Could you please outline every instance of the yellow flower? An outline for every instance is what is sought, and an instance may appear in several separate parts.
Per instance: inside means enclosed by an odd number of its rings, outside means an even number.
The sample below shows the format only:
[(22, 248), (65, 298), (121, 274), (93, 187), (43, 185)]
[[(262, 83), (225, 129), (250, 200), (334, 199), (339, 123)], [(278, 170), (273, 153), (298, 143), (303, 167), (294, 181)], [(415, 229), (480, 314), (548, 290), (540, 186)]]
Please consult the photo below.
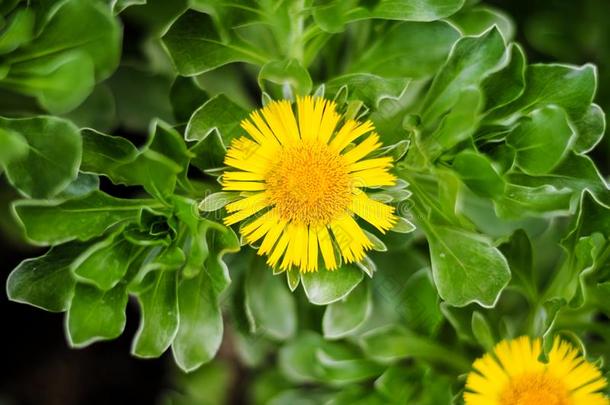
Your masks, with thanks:
[(235, 139), (227, 150), (225, 164), (234, 169), (224, 172), (222, 179), (223, 190), (241, 192), (242, 198), (225, 206), (230, 215), (223, 220), (227, 226), (255, 217), (243, 225), (240, 231), (247, 243), (254, 244), (261, 240), (258, 254), (268, 256), (268, 265), (285, 270), (294, 266), (303, 272), (316, 271), (322, 262), (324, 267), (330, 270), (338, 268), (335, 245), (346, 263), (362, 261), (366, 250), (372, 249), (372, 244), (353, 216), (359, 216), (382, 232), (391, 229), (397, 221), (394, 208), (370, 198), (363, 190), (369, 187), (394, 186), (397, 178), (388, 172), (394, 164), (391, 157), (365, 158), (382, 146), (371, 121), (361, 122), (341, 117), (336, 111), (336, 103), (322, 98), (304, 97), (296, 100), (296, 116), (290, 101), (276, 101), (253, 113), (240, 124), (249, 135)]
[(548, 362), (544, 362), (539, 359), (542, 353), (540, 339), (533, 340), (528, 337), (521, 337), (511, 341), (502, 341), (494, 348), (493, 353), (488, 353), (474, 362), (473, 366), (474, 370), (468, 375), (464, 397), (466, 405), (608, 405), (610, 402), (606, 396), (599, 392), (607, 386), (607, 382), (597, 367), (585, 360), (571, 344), (556, 338), (552, 348), (548, 355)]

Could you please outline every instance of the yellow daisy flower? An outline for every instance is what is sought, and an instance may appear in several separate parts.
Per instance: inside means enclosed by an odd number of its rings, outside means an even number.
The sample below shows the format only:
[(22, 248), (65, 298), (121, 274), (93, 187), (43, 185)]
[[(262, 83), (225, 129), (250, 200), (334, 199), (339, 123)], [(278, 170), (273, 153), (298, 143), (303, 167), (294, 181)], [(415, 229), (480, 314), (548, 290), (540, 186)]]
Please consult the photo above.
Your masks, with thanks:
[[(234, 139), (227, 151), (224, 163), (233, 169), (224, 172), (221, 182), (224, 191), (241, 192), (242, 198), (227, 205), (228, 216), (223, 220), (226, 225), (231, 225), (254, 217), (239, 230), (247, 243), (254, 244), (261, 240), (258, 254), (268, 256), (268, 265), (285, 270), (293, 266), (302, 272), (316, 271), (322, 261), (325, 268), (332, 270), (338, 267), (335, 244), (345, 263), (361, 261), (373, 245), (355, 219), (355, 215), (365, 220), (382, 232), (391, 229), (397, 221), (393, 207), (370, 198), (363, 190), (369, 187), (394, 186), (397, 178), (389, 172), (393, 165), (392, 157), (366, 158), (373, 152), (382, 146), (372, 123), (346, 119), (337, 113), (335, 102), (321, 98), (305, 97), (296, 99), (296, 113), (289, 101), (274, 101), (253, 113), (240, 124), (249, 135)], [(363, 137), (357, 145), (352, 144)]]
[(503, 341), (496, 345), (492, 353), (487, 353), (473, 363), (474, 371), (470, 372), (467, 378), (464, 400), (466, 405), (606, 405), (610, 404), (609, 398), (599, 391), (607, 387), (607, 382), (597, 367), (585, 360), (571, 344), (556, 338), (548, 357), (548, 362), (544, 362), (539, 359), (542, 353), (540, 338), (533, 340), (528, 337), (521, 337), (511, 341)]

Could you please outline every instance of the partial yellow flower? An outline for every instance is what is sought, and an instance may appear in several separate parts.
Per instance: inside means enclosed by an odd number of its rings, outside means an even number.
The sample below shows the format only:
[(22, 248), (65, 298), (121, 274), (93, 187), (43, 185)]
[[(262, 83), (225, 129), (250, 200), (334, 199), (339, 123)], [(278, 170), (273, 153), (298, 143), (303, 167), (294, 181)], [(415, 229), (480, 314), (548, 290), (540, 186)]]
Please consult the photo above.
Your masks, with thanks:
[(224, 221), (227, 226), (250, 219), (242, 225), (240, 232), (248, 244), (254, 244), (260, 241), (259, 254), (268, 256), (268, 265), (284, 270), (293, 267), (303, 272), (316, 271), (321, 265), (330, 270), (338, 268), (335, 245), (346, 263), (361, 261), (373, 245), (353, 216), (359, 216), (382, 232), (391, 229), (397, 221), (393, 207), (372, 199), (363, 191), (370, 187), (393, 186), (397, 180), (389, 171), (393, 165), (392, 157), (366, 158), (373, 152), (382, 146), (372, 123), (345, 119), (337, 113), (335, 103), (322, 98), (304, 97), (296, 100), (296, 114), (290, 101), (275, 101), (252, 113), (240, 126), (250, 135), (234, 139), (227, 151), (224, 163), (235, 170), (226, 170), (222, 178), (223, 190), (241, 192), (242, 198), (225, 206), (229, 214)]
[(511, 341), (503, 341), (496, 345), (492, 353), (487, 353), (473, 363), (474, 371), (470, 372), (467, 378), (464, 400), (466, 405), (609, 405), (610, 401), (601, 391), (607, 386), (607, 382), (597, 367), (585, 360), (574, 346), (556, 337), (546, 363), (539, 359), (542, 353), (540, 339), (532, 339), (528, 337), (521, 337)]

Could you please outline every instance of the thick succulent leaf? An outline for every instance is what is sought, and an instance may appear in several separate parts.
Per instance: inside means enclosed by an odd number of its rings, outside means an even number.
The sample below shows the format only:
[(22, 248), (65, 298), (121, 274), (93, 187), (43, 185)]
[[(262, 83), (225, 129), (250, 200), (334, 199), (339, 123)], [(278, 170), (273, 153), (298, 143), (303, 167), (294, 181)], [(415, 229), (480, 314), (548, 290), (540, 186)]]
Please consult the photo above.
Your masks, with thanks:
[[(0, 118), (0, 136), (12, 138), (8, 145), (18, 149), (17, 155), (11, 153), (10, 160), (4, 165), (8, 180), (25, 196), (36, 198), (47, 198), (55, 196), (77, 177), (82, 151), (82, 142), (77, 128), (69, 121), (54, 117), (37, 117), (33, 118), (17, 119)], [(9, 153), (9, 150), (1, 153)]]
[(222, 342), (223, 330), (223, 321), (218, 296), (213, 287), (213, 281), (208, 271), (202, 271), (193, 278), (183, 278), (178, 284), (178, 305), (179, 325), (177, 333), (172, 345), (172, 351), (176, 362), (182, 370), (188, 372), (213, 359)]
[(585, 65), (579, 67), (551, 64), (534, 64), (527, 67), (525, 79), (527, 85), (522, 95), (514, 101), (490, 114), (486, 119), (491, 120), (499, 120), (509, 118), (515, 114), (523, 112), (527, 113), (533, 110), (551, 104), (557, 105), (565, 110), (570, 118), (575, 121), (580, 119), (587, 111), (593, 99), (597, 85), (597, 73), (595, 67), (591, 65)]
[(100, 290), (105, 291), (112, 289), (122, 280), (135, 256), (137, 251), (131, 243), (119, 235), (115, 235), (93, 245), (84, 252), (72, 265), (72, 270), (76, 278), (86, 283), (92, 284)]
[(75, 243), (71, 243), (54, 247), (44, 255), (36, 258), (24, 260), (9, 276), (7, 282), (7, 295), (10, 300), (32, 305), (48, 311), (57, 312), (62, 312), (68, 309), (74, 291), (75, 281), (70, 270), (70, 265), (79, 254), (85, 249), (86, 245)]
[(236, 40), (224, 40), (217, 31), (212, 17), (208, 14), (192, 11), (187, 11), (176, 20), (168, 31), (163, 37), (163, 42), (180, 74), (186, 76), (192, 76), (204, 73), (229, 63), (240, 62), (263, 64), (268, 61), (256, 50), (250, 49), (247, 44), (243, 44)]
[(107, 291), (101, 290), (92, 285), (77, 283), (71, 301), (66, 317), (66, 327), (67, 335), (70, 345), (74, 347), (83, 347), (100, 340), (107, 340), (117, 338), (123, 331), (126, 321), (125, 311), (128, 299), (125, 283), (119, 284)]
[(114, 198), (100, 191), (96, 191), (86, 196), (71, 200), (62, 201), (32, 200), (21, 200), (14, 203), (14, 210), (18, 219), (24, 228), (27, 238), (36, 244), (47, 245), (56, 244), (75, 239), (82, 240), (88, 240), (103, 233), (112, 226), (122, 222), (136, 220), (141, 209), (150, 205), (150, 200), (124, 199)]
[(229, 145), (231, 140), (239, 134), (239, 125), (242, 119), (246, 118), (247, 112), (224, 95), (221, 94), (207, 101), (193, 113), (187, 125), (185, 136), (186, 140), (191, 141), (201, 141), (208, 137), (214, 130), (218, 131), (225, 146)]
[(541, 175), (552, 171), (559, 163), (566, 153), (574, 135), (566, 114), (561, 108), (554, 106), (549, 106), (533, 111), (529, 116), (522, 119), (519, 124), (507, 137), (507, 143), (516, 150), (516, 163), (521, 170), (530, 175)]
[(432, 123), (455, 104), (458, 100), (461, 91), (466, 87), (479, 83), (484, 76), (495, 68), (501, 60), (505, 50), (504, 40), (497, 28), (493, 28), (477, 37), (463, 37), (454, 46), (448, 60), (436, 76), (426, 96), (423, 107), (422, 116), (425, 123)]
[(177, 293), (177, 272), (170, 270), (159, 270), (149, 274), (152, 281), (148, 287), (137, 295), (141, 310), (140, 326), (133, 341), (132, 352), (135, 356), (145, 358), (158, 357), (169, 348), (175, 338), (179, 324), (179, 315)]
[(351, 265), (346, 265), (338, 269), (332, 271), (321, 268), (318, 272), (302, 273), (301, 278), (303, 287), (308, 298), (311, 303), (317, 305), (327, 305), (345, 298), (363, 279), (363, 272), (355, 266)]
[(428, 237), (434, 280), (440, 296), (450, 305), (463, 306), (473, 302), (485, 307), (493, 306), (510, 280), (510, 271), (506, 260), (499, 250), (493, 246), (480, 235), (449, 227), (437, 226), (434, 231), (429, 233)]

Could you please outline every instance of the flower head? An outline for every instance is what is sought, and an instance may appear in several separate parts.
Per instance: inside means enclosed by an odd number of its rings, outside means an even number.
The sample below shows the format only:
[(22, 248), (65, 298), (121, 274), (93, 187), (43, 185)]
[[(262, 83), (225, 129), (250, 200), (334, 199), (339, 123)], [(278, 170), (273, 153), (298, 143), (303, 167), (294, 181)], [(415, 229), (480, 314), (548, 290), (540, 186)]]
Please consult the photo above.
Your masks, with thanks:
[(511, 341), (503, 341), (496, 345), (492, 353), (488, 353), (474, 362), (473, 366), (474, 370), (468, 375), (464, 397), (466, 405), (608, 405), (610, 402), (606, 396), (599, 392), (608, 385), (599, 369), (594, 365), (586, 361), (571, 344), (556, 338), (551, 350), (548, 354), (548, 362), (544, 362), (539, 359), (542, 353), (540, 339), (533, 340), (528, 337), (521, 337)]
[(260, 242), (259, 254), (268, 256), (268, 265), (285, 269), (295, 266), (302, 271), (316, 271), (321, 264), (331, 270), (339, 267), (334, 246), (346, 263), (361, 261), (372, 243), (356, 221), (356, 215), (383, 232), (392, 228), (397, 220), (392, 207), (372, 199), (363, 191), (370, 187), (393, 186), (397, 180), (389, 171), (393, 164), (392, 157), (366, 158), (382, 146), (371, 121), (361, 122), (344, 118), (337, 113), (335, 103), (322, 98), (304, 97), (296, 101), (296, 114), (290, 101), (276, 101), (253, 113), (240, 124), (249, 135), (235, 139), (227, 150), (225, 164), (231, 168), (224, 173), (222, 180), (223, 190), (241, 192), (242, 198), (225, 206), (229, 214), (224, 221), (227, 225), (249, 220), (241, 226), (241, 234), (249, 244)]

